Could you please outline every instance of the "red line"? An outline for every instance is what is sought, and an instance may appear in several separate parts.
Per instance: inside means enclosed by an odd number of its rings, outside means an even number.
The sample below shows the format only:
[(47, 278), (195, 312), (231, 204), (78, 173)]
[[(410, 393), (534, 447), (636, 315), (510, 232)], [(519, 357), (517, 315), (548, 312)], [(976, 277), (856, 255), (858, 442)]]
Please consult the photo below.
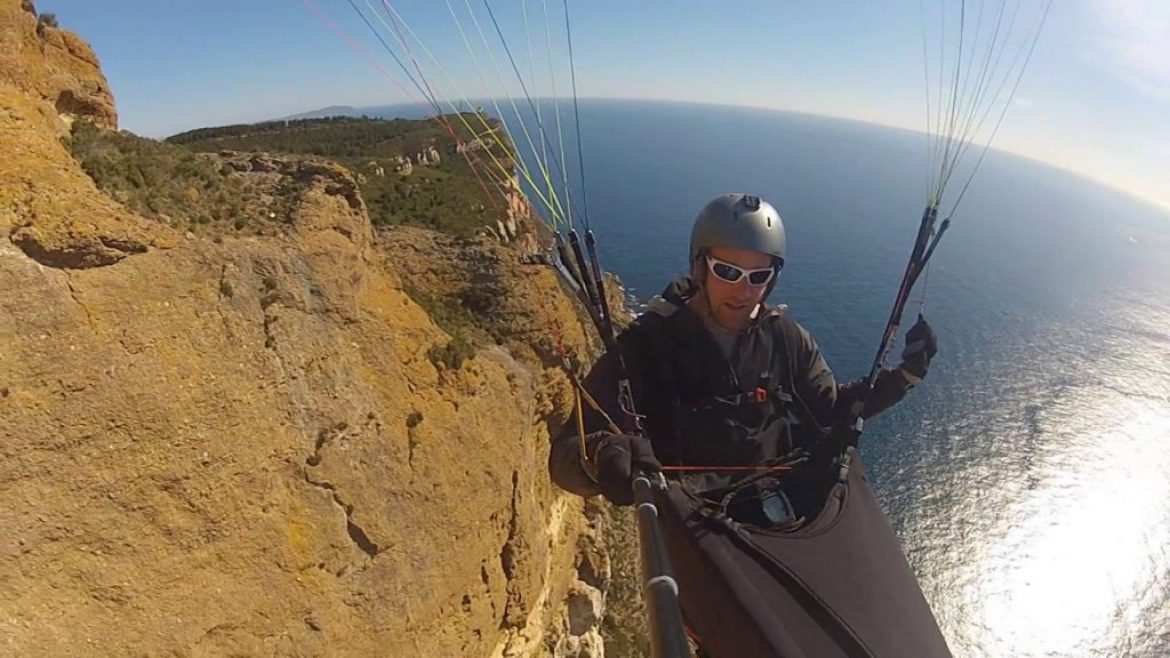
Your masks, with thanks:
[(664, 472), (715, 472), (762, 471), (773, 471), (782, 472), (794, 470), (793, 466), (723, 466), (719, 467), (711, 466), (663, 466), (661, 470)]
[[(437, 106), (436, 96), (432, 88), (417, 62), (401, 29), (394, 10), (388, 0), (383, 0), (382, 3), (388, 17), (399, 40), (415, 68), (422, 82), (430, 96), (430, 100)], [(468, 165), (493, 209), (499, 214), (500, 210), (493, 197), (468, 155), (468, 151), (464, 149), (461, 153)], [(450, 123), (442, 115), (441, 108), (434, 107), (438, 113), (435, 118), (446, 131), (455, 143), (458, 152), (463, 143)]]

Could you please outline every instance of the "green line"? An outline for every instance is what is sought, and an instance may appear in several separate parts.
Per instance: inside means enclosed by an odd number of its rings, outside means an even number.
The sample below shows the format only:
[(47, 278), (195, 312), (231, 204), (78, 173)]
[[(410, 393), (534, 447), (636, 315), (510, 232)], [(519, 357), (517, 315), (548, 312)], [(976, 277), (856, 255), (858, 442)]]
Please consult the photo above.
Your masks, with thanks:
[[(483, 30), (470, 4), (470, 0), (463, 0), (477, 31), (485, 48), (508, 101), (518, 122), (530, 149), (533, 153), (545, 182), (549, 185), (550, 177), (546, 164), (539, 161), (539, 156), (536, 152), (535, 146), (522, 116), (517, 107), (514, 99), (508, 88), (498, 63), (487, 40)], [(560, 202), (559, 195), (553, 195), (553, 199), (556, 203), (561, 216), (564, 217), (564, 209)], [(503, 116), (497, 105), (497, 113)]]
[[(387, 5), (390, 10), (453, 88), (462, 101), (471, 107), (471, 102), (450, 74), (398, 11), (391, 6)], [(523, 159), (504, 148), (503, 150), (511, 156), (521, 175), (533, 189), (537, 197), (549, 212), (554, 228), (557, 224), (557, 207), (544, 196), (534, 181)], [(479, 134), (467, 121), (462, 111), (449, 100), (445, 101), (460, 122), (475, 139), (493, 133), (496, 129), (491, 126), (480, 112), (473, 112), (485, 131)], [(511, 179), (513, 173), (501, 163), (492, 150), (489, 148), (484, 150), (505, 179)], [(481, 73), (481, 81), (486, 82)], [(517, 190), (523, 196), (523, 190)]]

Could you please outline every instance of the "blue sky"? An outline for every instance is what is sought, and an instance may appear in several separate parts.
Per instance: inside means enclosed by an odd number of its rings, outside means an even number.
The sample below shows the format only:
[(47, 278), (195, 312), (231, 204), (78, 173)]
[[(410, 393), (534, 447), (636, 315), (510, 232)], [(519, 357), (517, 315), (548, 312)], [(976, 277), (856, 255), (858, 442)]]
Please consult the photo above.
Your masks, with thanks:
[[(938, 66), (939, 6), (947, 5), (952, 35), (958, 1), (908, 0), (893, 2), (786, 0), (571, 0), (573, 39), (580, 96), (670, 99), (766, 107), (826, 114), (921, 130), (926, 127), (923, 39), (925, 13), (931, 65)], [(377, 65), (414, 91), (346, 0), (37, 0), (38, 10), (55, 12), (62, 26), (75, 31), (93, 45), (114, 91), (123, 128), (156, 138), (194, 127), (268, 119), (330, 105), (387, 105), (411, 100)], [(1076, 171), (1170, 208), (1170, 0), (1057, 0), (1031, 63), (994, 145)], [(435, 70), (408, 35), (442, 96), (456, 96), (455, 87), (471, 98), (497, 93), (500, 87), (463, 2), (475, 7), (490, 38), (493, 33), (481, 0), (449, 0), (464, 19), (491, 84), (481, 82), (443, 0), (353, 0), (356, 5), (383, 11), (387, 2), (443, 64), (454, 83)], [(526, 75), (529, 50), (521, 26), (521, 0), (492, 0), (491, 4)], [(526, 0), (540, 96), (550, 94), (541, 0)], [(552, 54), (559, 94), (568, 90), (562, 1), (547, 0), (553, 28)], [(310, 4), (350, 35), (361, 50), (356, 50), (311, 11)], [(1021, 5), (1021, 16), (1034, 16), (1044, 0), (1006, 0), (1009, 7)], [(383, 29), (384, 39), (397, 48), (390, 31)], [(509, 67), (497, 45), (500, 67)], [(980, 0), (967, 0), (973, 13)]]

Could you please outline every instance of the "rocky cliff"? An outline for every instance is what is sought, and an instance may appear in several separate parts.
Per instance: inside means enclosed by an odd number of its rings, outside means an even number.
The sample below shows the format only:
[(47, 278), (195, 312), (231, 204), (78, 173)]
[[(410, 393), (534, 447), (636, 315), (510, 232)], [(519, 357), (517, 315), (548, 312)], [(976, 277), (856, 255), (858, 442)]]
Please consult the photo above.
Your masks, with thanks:
[(462, 359), (442, 358), (454, 340), (403, 282), (411, 258), (377, 239), (351, 173), (330, 164), (279, 158), (263, 171), (224, 167), (224, 176), (249, 177), (291, 192), (287, 214), (251, 234), (202, 235), (146, 219), (97, 189), (63, 145), (63, 117), (115, 126), (113, 103), (92, 51), (70, 32), (43, 27), (15, 0), (0, 0), (0, 228), (0, 497), (0, 654), (20, 656), (135, 655), (541, 656), (600, 655), (598, 622), (610, 567), (581, 501), (556, 491), (544, 472), (550, 432), (563, 421), (569, 391), (546, 362), (550, 344), (531, 329), (554, 322), (575, 358), (587, 358), (587, 333), (549, 272), (522, 265), (506, 247), (464, 240), (458, 248), (479, 250), (479, 289), (520, 293), (480, 297), (497, 315), (480, 329), (501, 339), (474, 342)]
[(98, 60), (91, 47), (75, 34), (55, 27), (50, 23), (39, 21), (31, 0), (3, 0), (0, 7), (0, 81), (36, 99), (43, 101), (65, 122), (77, 116), (83, 116), (106, 128), (117, 128), (117, 117), (110, 88), (100, 69)]

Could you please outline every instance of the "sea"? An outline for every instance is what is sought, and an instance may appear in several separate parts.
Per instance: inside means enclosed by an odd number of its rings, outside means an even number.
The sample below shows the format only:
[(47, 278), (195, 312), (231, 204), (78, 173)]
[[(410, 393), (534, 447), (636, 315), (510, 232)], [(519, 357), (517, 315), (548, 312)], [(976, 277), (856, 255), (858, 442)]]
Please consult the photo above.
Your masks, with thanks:
[[(872, 482), (955, 656), (975, 658), (1170, 657), (1170, 211), (1046, 164), (992, 149), (982, 160), (907, 311), (907, 327), (921, 311), (935, 329), (941, 347), (926, 379), (898, 406), (867, 424), (861, 444)], [(778, 207), (788, 234), (788, 260), (771, 301), (787, 305), (793, 317), (813, 334), (840, 382), (859, 378), (869, 370), (925, 205), (932, 172), (927, 137), (921, 133), (812, 115), (735, 107), (646, 101), (582, 100), (579, 109), (581, 149), (578, 153), (571, 104), (560, 104), (575, 217), (596, 232), (603, 268), (617, 273), (635, 298), (645, 300), (686, 270), (690, 223), (706, 201), (727, 191), (757, 194)], [(970, 174), (981, 148), (974, 144), (951, 180), (944, 215)], [(560, 176), (559, 148), (554, 148), (552, 178)], [(542, 150), (535, 130), (531, 150)]]

